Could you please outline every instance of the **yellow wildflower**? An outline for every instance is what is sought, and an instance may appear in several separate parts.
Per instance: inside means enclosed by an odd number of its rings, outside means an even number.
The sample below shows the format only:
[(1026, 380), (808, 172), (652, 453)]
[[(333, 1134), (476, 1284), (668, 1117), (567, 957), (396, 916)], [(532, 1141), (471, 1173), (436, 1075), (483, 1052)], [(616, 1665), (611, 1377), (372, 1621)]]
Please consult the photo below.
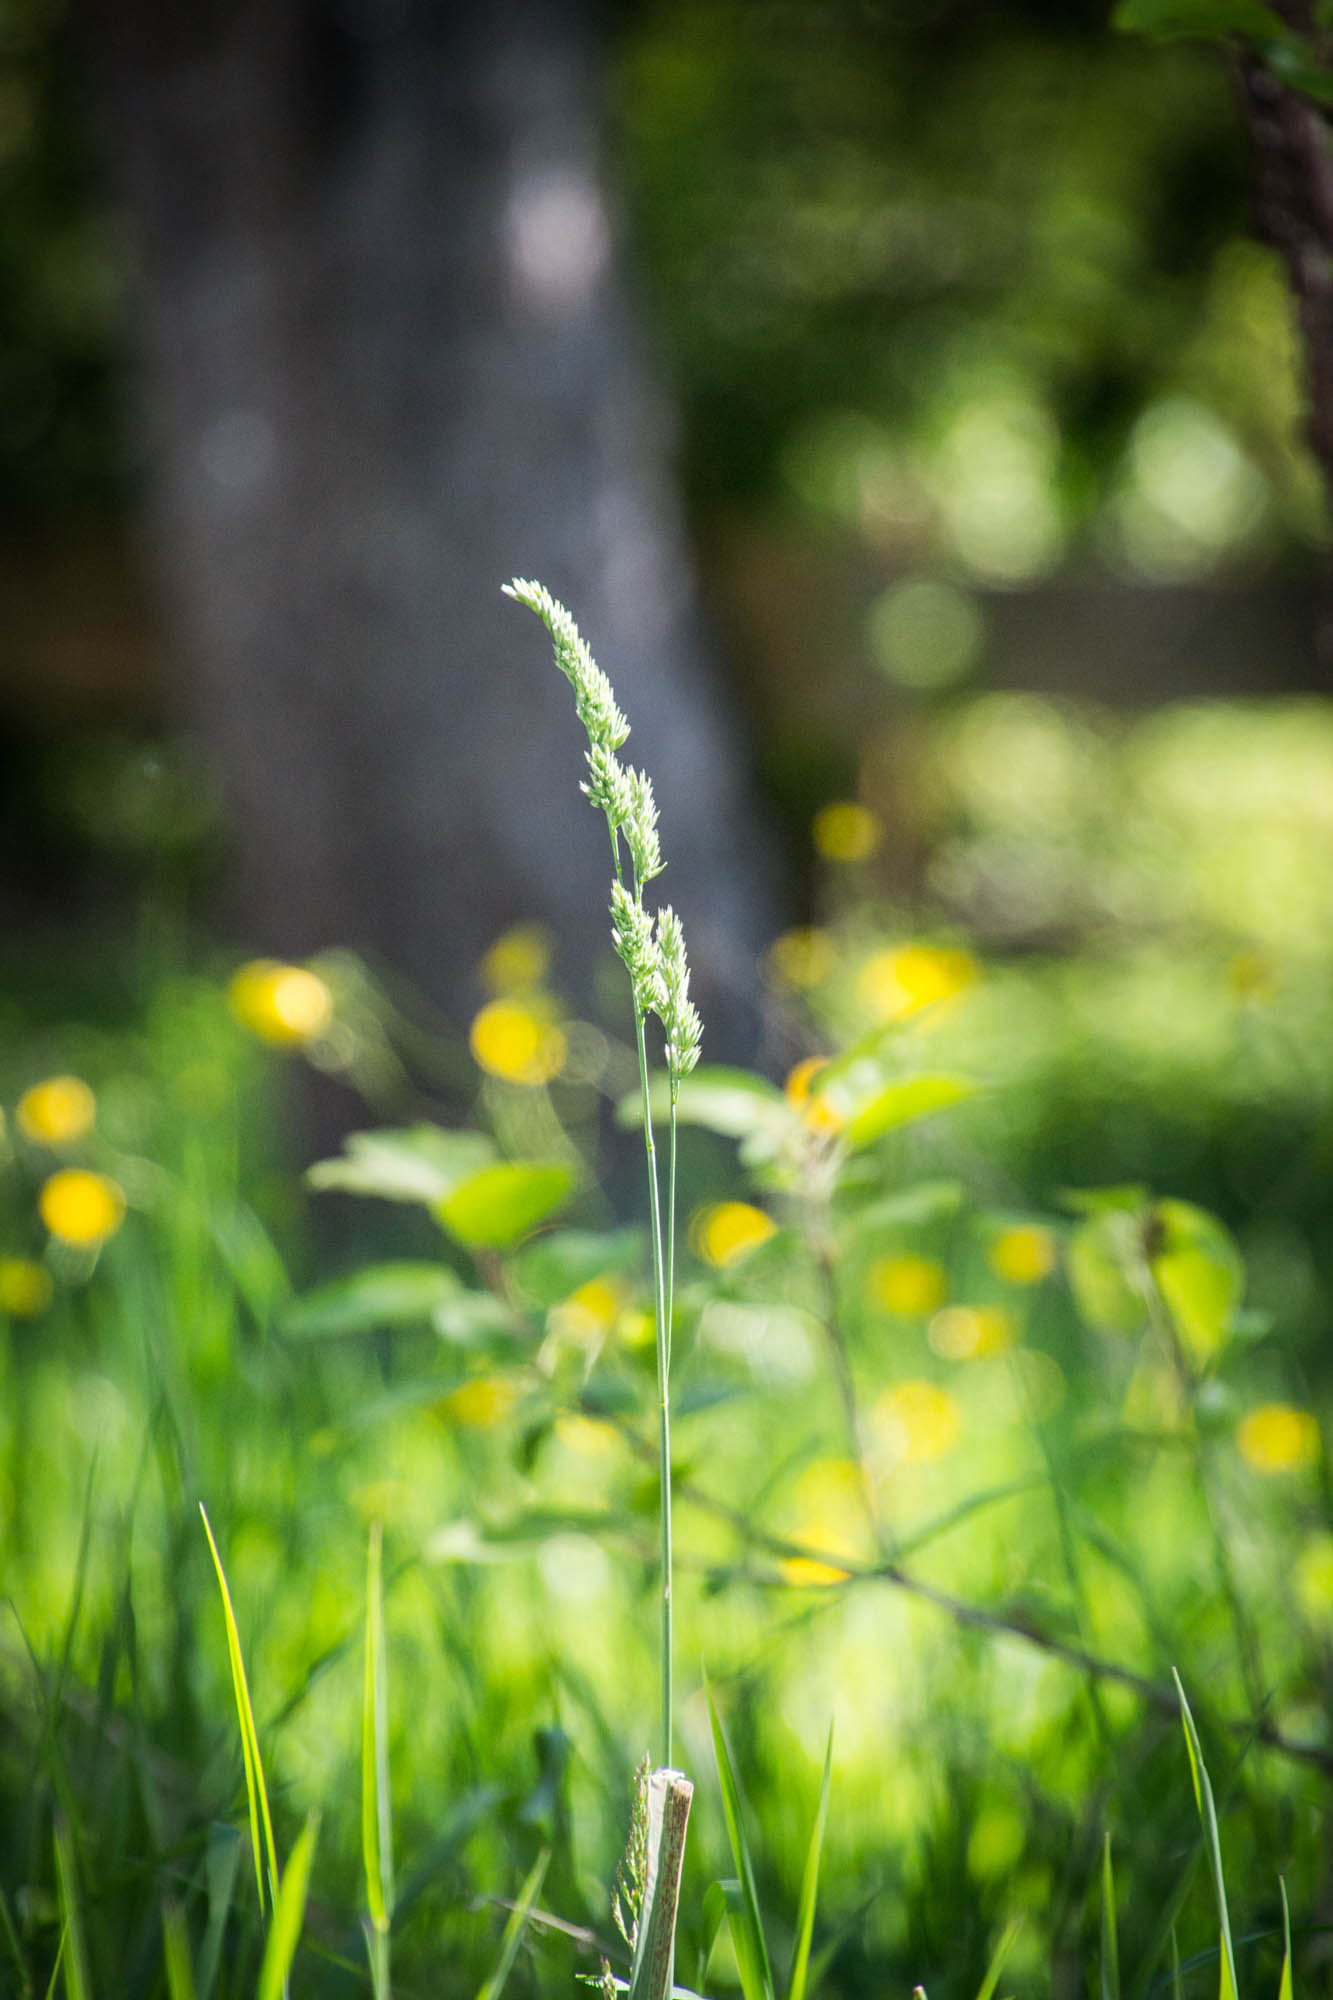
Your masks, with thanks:
[(807, 991), (818, 987), (831, 975), (836, 963), (836, 948), (828, 931), (812, 927), (791, 929), (779, 936), (769, 949), (768, 961), (775, 978), (796, 990)]
[(511, 999), (497, 999), (484, 1006), (472, 1021), (469, 1039), (472, 1053), (479, 1066), (504, 1081), (529, 1086), (545, 1084), (561, 1072), (567, 1055), (566, 1037), (545, 1004), (531, 1001), (524, 1003)]
[(786, 1078), (784, 1092), (789, 1102), (802, 1114), (803, 1121), (811, 1130), (829, 1133), (838, 1131), (846, 1122), (844, 1114), (820, 1095), (815, 1085), (819, 1073), (827, 1067), (827, 1058), (816, 1056), (805, 1059), (794, 1067)]
[(825, 1559), (842, 1556), (859, 1563), (868, 1555), (863, 1477), (860, 1468), (846, 1459), (818, 1459), (808, 1466), (799, 1479), (793, 1497), (795, 1524), (787, 1539), (812, 1551), (811, 1555), (794, 1555), (783, 1559), (779, 1566), (784, 1582), (797, 1586), (834, 1584), (846, 1580), (851, 1571)]
[(997, 1275), (1013, 1284), (1033, 1285), (1045, 1278), (1055, 1266), (1057, 1255), (1055, 1239), (1050, 1231), (1038, 1225), (1016, 1225), (999, 1234), (989, 1246), (987, 1260)]
[(563, 1301), (551, 1308), (548, 1318), (550, 1331), (578, 1346), (592, 1347), (603, 1341), (616, 1325), (625, 1303), (624, 1287), (605, 1277), (595, 1277), (577, 1288)]
[(692, 1219), (690, 1233), (692, 1247), (703, 1260), (717, 1268), (725, 1268), (745, 1257), (773, 1237), (777, 1231), (777, 1225), (767, 1213), (748, 1203), (729, 1201), (711, 1205), (697, 1212)]
[(886, 1311), (902, 1317), (921, 1317), (929, 1314), (942, 1302), (946, 1288), (946, 1274), (938, 1263), (913, 1254), (896, 1254), (880, 1257), (870, 1266), (868, 1286), (872, 1302)]
[(333, 1016), (333, 999), (327, 984), (308, 968), (262, 959), (249, 962), (235, 973), (228, 987), (228, 1002), (236, 1020), (260, 1038), (276, 1046), (291, 1047), (318, 1037), (328, 1026)]
[(943, 1358), (953, 1361), (987, 1358), (1006, 1350), (1013, 1343), (1014, 1329), (1010, 1315), (999, 1307), (955, 1305), (936, 1313), (929, 1325), (928, 1340), (931, 1348)]
[(855, 863), (868, 859), (879, 845), (883, 829), (876, 815), (863, 805), (852, 801), (837, 801), (824, 807), (815, 815), (812, 831), (815, 848), (824, 859), (839, 863)]
[(65, 1169), (47, 1179), (39, 1194), (39, 1214), (50, 1234), (71, 1247), (97, 1249), (119, 1229), (125, 1213), (125, 1196), (115, 1181), (104, 1175), (80, 1169)]
[(961, 1430), (961, 1419), (955, 1399), (935, 1384), (924, 1380), (909, 1380), (896, 1385), (877, 1400), (872, 1415), (873, 1428), (890, 1465), (930, 1463), (944, 1456), (956, 1446)]
[(49, 1274), (41, 1264), (22, 1258), (0, 1258), (0, 1310), (12, 1318), (29, 1318), (38, 1316), (49, 1307), (53, 1294), (52, 1282)]
[(881, 949), (866, 960), (856, 981), (856, 997), (863, 1011), (874, 1023), (883, 1025), (907, 1019), (964, 991), (977, 980), (977, 962), (965, 950), (909, 944)]
[(441, 1414), (454, 1421), (472, 1427), (487, 1428), (497, 1426), (506, 1420), (518, 1399), (520, 1391), (513, 1382), (501, 1375), (477, 1376), (464, 1383), (444, 1397), (436, 1407)]
[(25, 1137), (37, 1144), (60, 1147), (85, 1137), (95, 1123), (96, 1108), (94, 1094), (86, 1083), (73, 1075), (57, 1075), (34, 1085), (21, 1096), (17, 1108), (17, 1122)]
[(1275, 1474), (1293, 1470), (1312, 1463), (1319, 1454), (1320, 1432), (1315, 1419), (1309, 1412), (1283, 1403), (1268, 1403), (1251, 1410), (1237, 1426), (1236, 1440), (1238, 1451), (1252, 1469), (1263, 1474)]
[(533, 924), (521, 924), (509, 928), (494, 942), (481, 961), (481, 978), (487, 989), (496, 996), (508, 996), (528, 992), (541, 986), (549, 968), (551, 954), (549, 935), (543, 927)]

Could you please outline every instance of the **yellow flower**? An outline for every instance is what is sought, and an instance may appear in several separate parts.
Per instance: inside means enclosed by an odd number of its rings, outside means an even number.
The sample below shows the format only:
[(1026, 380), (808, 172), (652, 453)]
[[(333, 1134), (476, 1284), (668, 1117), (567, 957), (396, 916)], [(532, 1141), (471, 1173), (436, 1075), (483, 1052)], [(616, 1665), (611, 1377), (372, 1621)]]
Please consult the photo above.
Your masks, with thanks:
[(39, 1211), (43, 1222), (52, 1236), (73, 1247), (95, 1249), (111, 1237), (121, 1225), (125, 1210), (125, 1195), (115, 1181), (104, 1175), (80, 1169), (64, 1169), (47, 1179), (39, 1194)]
[(576, 1345), (591, 1347), (604, 1340), (616, 1324), (625, 1303), (624, 1288), (606, 1277), (595, 1277), (577, 1288), (563, 1301), (551, 1308), (547, 1321), (552, 1332)]
[(779, 936), (769, 949), (768, 961), (775, 978), (796, 990), (807, 991), (818, 987), (829, 977), (836, 963), (835, 945), (828, 932), (819, 928), (806, 927), (793, 929)]
[(499, 1425), (508, 1417), (519, 1397), (518, 1387), (504, 1376), (479, 1376), (462, 1384), (442, 1399), (436, 1407), (441, 1414), (458, 1423), (474, 1427), (487, 1428)]
[(956, 996), (977, 981), (977, 965), (969, 953), (960, 949), (911, 944), (876, 951), (863, 965), (856, 983), (856, 997), (863, 1011), (876, 1025), (909, 1019), (929, 1007)]
[(0, 1310), (14, 1319), (37, 1317), (49, 1307), (54, 1292), (50, 1276), (43, 1266), (29, 1259), (0, 1258)]
[(228, 987), (229, 1007), (238, 1021), (260, 1038), (276, 1046), (291, 1047), (318, 1037), (328, 1027), (333, 1015), (333, 998), (325, 982), (309, 969), (265, 959), (248, 962), (235, 973)]
[(92, 1129), (96, 1114), (95, 1095), (84, 1081), (71, 1075), (57, 1075), (34, 1085), (21, 1096), (17, 1108), (17, 1120), (22, 1133), (32, 1142), (48, 1146), (66, 1145), (82, 1138)]
[(855, 863), (867, 859), (879, 845), (882, 835), (882, 826), (876, 815), (863, 805), (852, 801), (838, 801), (825, 806), (815, 815), (812, 831), (815, 848), (824, 859), (839, 863)]
[(779, 1566), (783, 1580), (795, 1586), (835, 1584), (847, 1580), (850, 1570), (821, 1558), (842, 1556), (859, 1563), (868, 1554), (863, 1477), (859, 1467), (847, 1460), (820, 1459), (808, 1466), (798, 1482), (793, 1497), (796, 1522), (787, 1539), (815, 1553), (784, 1558)]
[(870, 1267), (868, 1282), (871, 1301), (886, 1311), (904, 1317), (928, 1316), (940, 1303), (946, 1291), (946, 1274), (937, 1263), (913, 1254), (896, 1254), (878, 1258)]
[(748, 1203), (730, 1201), (711, 1205), (696, 1212), (691, 1222), (690, 1237), (692, 1246), (702, 1259), (717, 1268), (725, 1268), (751, 1253), (776, 1234), (777, 1225), (767, 1213)]
[(890, 1465), (929, 1463), (945, 1456), (957, 1444), (962, 1422), (954, 1399), (944, 1390), (927, 1380), (909, 1380), (884, 1393), (875, 1404), (872, 1419), (875, 1432)]
[(838, 1131), (846, 1122), (844, 1114), (822, 1097), (814, 1086), (818, 1074), (827, 1067), (828, 1058), (816, 1056), (805, 1059), (794, 1067), (786, 1078), (783, 1091), (789, 1102), (801, 1112), (805, 1124), (812, 1130), (829, 1133)]
[(1055, 1266), (1057, 1254), (1055, 1240), (1050, 1231), (1037, 1225), (1017, 1225), (1002, 1232), (991, 1244), (987, 1254), (988, 1262), (997, 1275), (1013, 1284), (1030, 1285), (1040, 1282)]
[(499, 998), (483, 1007), (473, 1020), (469, 1037), (472, 1054), (481, 1068), (505, 1081), (530, 1086), (545, 1084), (560, 1073), (567, 1055), (566, 1037), (544, 1004)]
[(953, 1361), (988, 1358), (1006, 1350), (1013, 1343), (1014, 1327), (1009, 1314), (999, 1307), (955, 1305), (936, 1313), (929, 1325), (928, 1340), (932, 1350), (945, 1359)]
[(1251, 1410), (1236, 1427), (1236, 1443), (1241, 1455), (1252, 1469), (1266, 1475), (1289, 1471), (1312, 1463), (1318, 1455), (1320, 1444), (1319, 1428), (1313, 1416), (1307, 1411), (1283, 1403), (1268, 1403)]
[(482, 959), (480, 969), (482, 980), (489, 991), (498, 996), (520, 994), (541, 986), (548, 971), (551, 956), (549, 934), (539, 925), (525, 924), (511, 927), (498, 938)]

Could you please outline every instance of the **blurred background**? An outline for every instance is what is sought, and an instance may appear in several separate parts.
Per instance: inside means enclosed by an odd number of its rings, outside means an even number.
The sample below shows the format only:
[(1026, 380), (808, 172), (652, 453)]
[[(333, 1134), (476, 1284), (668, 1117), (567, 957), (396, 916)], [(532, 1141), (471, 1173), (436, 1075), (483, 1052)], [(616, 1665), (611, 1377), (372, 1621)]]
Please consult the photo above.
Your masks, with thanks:
[[(1302, 440), (1303, 360), (1280, 257), (1257, 240), (1258, 180), (1240, 83), (1216, 49), (1115, 35), (1100, 4), (525, 4), (487, 12), (383, 0), (256, 6), (6, 0), (0, 23), (0, 724), (5, 834), (0, 876), (10, 993), (52, 968), (112, 995), (147, 891), (242, 946), (290, 955), (347, 945), (464, 1021), (481, 951), (517, 919), (553, 927), (561, 976), (582, 998), (601, 939), (601, 841), (568, 782), (578, 736), (538, 638), (496, 594), (509, 574), (536, 574), (572, 606), (618, 687), (665, 808), (672, 878), (723, 1042), (754, 1051), (750, 968), (761, 945), (812, 907), (815, 810), (843, 797), (869, 806), (879, 827), (864, 886), (904, 907), (931, 905), (1017, 947), (1144, 915), (1097, 880), (1119, 770), (1152, 710), (1206, 696), (1252, 703), (1321, 690), (1330, 669), (1317, 640), (1324, 520), (1318, 472)], [(1291, 793), (1246, 727), (1245, 784)], [(1204, 788), (1210, 752), (1195, 738), (1178, 756)]]
[[(762, 1834), (764, 1899), (793, 1911), (831, 1709), (839, 1729), (824, 1972), (840, 1994), (911, 1986), (969, 2000), (1012, 1913), (1032, 1916), (1017, 1973), (1073, 2000), (1096, 1947), (1102, 1830), (1119, 1842), (1128, 1993), (1149, 2000), (1171, 1935), (1216, 1939), (1167, 1674), (1181, 1660), (1210, 1698), (1214, 1769), (1245, 1753), (1223, 1802), (1262, 1972), (1276, 1991), (1277, 1869), (1308, 1916), (1304, 1986), (1328, 1977), (1327, 1770), (1333, 1751), (1333, 1492), (1326, 1449), (1333, 1284), (1333, 725), (1325, 493), (1310, 435), (1328, 440), (1326, 305), (1289, 287), (1319, 233), (1321, 120), (1234, 50), (1116, 33), (1100, 0), (489, 0), (0, 0), (0, 1539), (11, 1619), (0, 1647), (0, 1867), (16, 1965), (47, 1971), (60, 1928), (49, 1828), (83, 1788), (80, 1866), (112, 1858), (96, 1919), (127, 1991), (156, 1990), (162, 1857), (201, 1929), (218, 1821), (242, 1817), (218, 1608), (193, 1505), (205, 1493), (226, 1549), (286, 1830), (321, 1801), (336, 1896), (357, 1910), (355, 1739), (364, 1522), (386, 1523), (408, 1957), (422, 1992), (442, 1962), (475, 1991), (504, 1894), (553, 1846), (550, 1905), (601, 1926), (651, 1683), (654, 1489), (632, 1431), (652, 1395), (641, 1249), (607, 1111), (637, 1075), (607, 937), (605, 837), (577, 790), (581, 733), (543, 632), (499, 587), (535, 575), (570, 606), (615, 687), (660, 800), (669, 893), (689, 936), (709, 1061), (753, 1064), (760, 1122), (689, 1131), (682, 1154), (681, 1656), (717, 1669)], [(805, 1060), (851, 1046), (947, 1111), (829, 1164)], [(556, 1164), (571, 1229), (440, 1235), (448, 1151)], [(1167, 1363), (1136, 1286), (1163, 1242), (1200, 1321)], [(427, 1117), (491, 1133), (382, 1135), (311, 1191), (292, 1173), (347, 1128)], [(890, 1546), (964, 1617), (851, 1574)], [(314, 1922), (332, 1992), (361, 1941), (323, 1909)], [(715, 1798), (700, 1785), (697, 1871), (726, 1867)], [(708, 1720), (692, 1680), (681, 1723), (692, 1770), (709, 1766)], [(296, 1057), (330, 1083), (318, 1113), (292, 1121)], [(1191, 1993), (1217, 1990), (1207, 1950), (1185, 1964)]]

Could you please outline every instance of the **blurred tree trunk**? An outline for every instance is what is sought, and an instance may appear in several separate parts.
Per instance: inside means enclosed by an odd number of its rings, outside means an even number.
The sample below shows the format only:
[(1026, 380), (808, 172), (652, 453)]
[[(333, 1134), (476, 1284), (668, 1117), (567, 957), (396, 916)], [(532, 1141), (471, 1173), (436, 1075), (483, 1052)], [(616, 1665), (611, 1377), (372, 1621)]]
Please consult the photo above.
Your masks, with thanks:
[(235, 918), (247, 943), (287, 955), (344, 942), (384, 960), (464, 1017), (476, 958), (506, 923), (539, 916), (559, 932), (561, 976), (582, 994), (607, 935), (606, 835), (577, 791), (582, 743), (570, 696), (537, 623), (498, 594), (510, 574), (537, 575), (573, 608), (636, 729), (628, 752), (655, 777), (670, 868), (662, 888), (684, 915), (705, 1008), (740, 993), (775, 910), (765, 849), (742, 780), (734, 732), (701, 653), (670, 480), (664, 415), (637, 361), (613, 227), (598, 180), (598, 51), (579, 0), (191, 0), (83, 0), (81, 14), (108, 162), (136, 256), (144, 450), (152, 547), (189, 667), (182, 702), (227, 785), (235, 854)]

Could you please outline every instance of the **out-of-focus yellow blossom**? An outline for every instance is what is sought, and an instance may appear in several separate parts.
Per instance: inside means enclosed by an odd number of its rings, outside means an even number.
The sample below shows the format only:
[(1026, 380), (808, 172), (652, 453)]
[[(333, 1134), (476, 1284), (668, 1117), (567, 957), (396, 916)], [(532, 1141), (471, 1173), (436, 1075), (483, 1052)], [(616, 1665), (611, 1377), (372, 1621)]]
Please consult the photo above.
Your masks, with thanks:
[(80, 1169), (64, 1169), (47, 1179), (39, 1194), (39, 1214), (50, 1235), (71, 1246), (88, 1249), (98, 1248), (118, 1230), (125, 1214), (125, 1196), (116, 1182), (105, 1175)]
[(931, 1319), (927, 1338), (932, 1349), (944, 1359), (958, 1361), (987, 1358), (1003, 1352), (1013, 1344), (1015, 1330), (1011, 1316), (1000, 1307), (956, 1305), (943, 1309)]
[(567, 1055), (566, 1037), (544, 1004), (499, 998), (483, 1007), (473, 1020), (469, 1037), (471, 1050), (479, 1066), (503, 1081), (535, 1087), (549, 1082), (561, 1072)]
[(814, 1461), (802, 1474), (793, 1496), (795, 1524), (786, 1539), (819, 1553), (808, 1556), (791, 1556), (780, 1561), (780, 1572), (785, 1582), (796, 1586), (827, 1585), (845, 1581), (851, 1571), (821, 1558), (845, 1556), (855, 1563), (865, 1559), (868, 1552), (864, 1488), (860, 1468), (848, 1460), (824, 1459)]
[(808, 991), (818, 987), (830, 976), (836, 966), (836, 948), (830, 933), (818, 928), (805, 927), (793, 929), (780, 935), (769, 949), (768, 960), (774, 976), (787, 985), (800, 991)]
[(17, 1122), (24, 1136), (35, 1143), (47, 1146), (59, 1146), (79, 1141), (92, 1129), (96, 1114), (95, 1095), (86, 1083), (73, 1075), (57, 1075), (34, 1085), (20, 1097), (17, 1107)]
[(333, 1014), (333, 997), (326, 983), (310, 969), (261, 958), (243, 965), (233, 976), (228, 987), (228, 1003), (235, 1018), (258, 1037), (278, 1047), (292, 1047), (319, 1037), (330, 1024)]
[(480, 965), (481, 978), (488, 991), (498, 996), (510, 996), (526, 993), (542, 986), (549, 968), (551, 955), (549, 935), (540, 925), (522, 924), (510, 928), (499, 937), (485, 954)]
[(1264, 953), (1254, 950), (1244, 950), (1234, 955), (1227, 965), (1226, 976), (1229, 989), (1237, 1000), (1260, 1005), (1270, 1004), (1275, 999), (1277, 988), (1272, 962)]
[(794, 1067), (786, 1078), (784, 1092), (789, 1102), (801, 1112), (804, 1123), (813, 1131), (831, 1133), (838, 1131), (846, 1122), (844, 1114), (819, 1095), (816, 1083), (819, 1073), (827, 1067), (828, 1058), (816, 1056), (805, 1059)]
[(945, 1295), (947, 1283), (946, 1274), (939, 1264), (915, 1254), (903, 1253), (883, 1256), (873, 1261), (868, 1274), (868, 1289), (872, 1302), (884, 1310), (903, 1317), (923, 1317), (934, 1311)]
[(899, 944), (871, 954), (856, 977), (856, 999), (863, 1012), (875, 1023), (884, 1027), (891, 1021), (906, 1021), (977, 984), (977, 962), (969, 952), (932, 944)]
[(50, 1306), (53, 1295), (52, 1278), (42, 1265), (30, 1259), (18, 1258), (0, 1258), (0, 1310), (12, 1318), (28, 1318), (40, 1316)]
[(452, 1421), (472, 1427), (487, 1428), (501, 1424), (507, 1419), (519, 1398), (519, 1388), (504, 1376), (491, 1375), (477, 1377), (462, 1384), (442, 1399), (436, 1407), (440, 1414)]
[(1243, 1418), (1236, 1428), (1236, 1444), (1241, 1455), (1252, 1469), (1263, 1474), (1277, 1474), (1308, 1465), (1319, 1455), (1320, 1433), (1315, 1418), (1307, 1411), (1282, 1403), (1271, 1403), (1257, 1406)]
[(656, 1329), (653, 1311), (640, 1307), (630, 1307), (619, 1314), (616, 1324), (616, 1336), (626, 1347), (641, 1349), (651, 1347), (655, 1341)]
[(883, 828), (877, 816), (866, 807), (854, 801), (836, 801), (822, 808), (815, 816), (812, 827), (813, 844), (823, 859), (839, 863), (856, 863), (869, 858), (880, 844)]
[(624, 1287), (607, 1277), (595, 1277), (582, 1285), (549, 1311), (548, 1322), (551, 1332), (579, 1346), (593, 1346), (604, 1340), (616, 1324), (625, 1302)]
[(961, 1432), (961, 1420), (957, 1405), (947, 1391), (927, 1380), (909, 1380), (896, 1385), (877, 1400), (872, 1413), (873, 1430), (890, 1465), (930, 1463), (945, 1456), (955, 1447)]
[(1333, 1629), (1333, 1535), (1319, 1533), (1308, 1541), (1297, 1559), (1294, 1576), (1297, 1599), (1306, 1618), (1312, 1625), (1325, 1631)]
[(589, 1458), (605, 1458), (616, 1455), (620, 1442), (616, 1432), (609, 1424), (601, 1422), (575, 1411), (564, 1411), (557, 1415), (555, 1421), (555, 1433), (560, 1442), (581, 1456)]
[(765, 1212), (749, 1203), (730, 1201), (711, 1205), (696, 1212), (691, 1221), (690, 1236), (691, 1246), (702, 1260), (718, 1268), (728, 1267), (761, 1246), (777, 1233), (777, 1223)]
[(1046, 1277), (1056, 1265), (1057, 1249), (1055, 1239), (1050, 1231), (1038, 1225), (1017, 1225), (1004, 1231), (993, 1240), (987, 1253), (987, 1260), (995, 1273), (1008, 1282), (1019, 1285), (1034, 1285)]

